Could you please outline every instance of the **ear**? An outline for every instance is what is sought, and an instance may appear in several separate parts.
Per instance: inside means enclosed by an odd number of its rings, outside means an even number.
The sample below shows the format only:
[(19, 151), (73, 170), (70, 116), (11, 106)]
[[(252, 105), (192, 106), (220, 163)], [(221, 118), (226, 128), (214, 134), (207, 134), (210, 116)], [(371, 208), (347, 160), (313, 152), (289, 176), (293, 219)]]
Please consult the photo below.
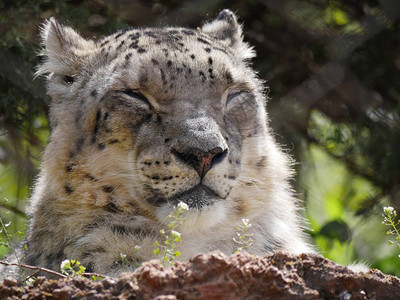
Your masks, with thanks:
[(36, 75), (41, 75), (51, 73), (71, 77), (79, 72), (79, 69), (82, 68), (83, 62), (93, 53), (96, 48), (94, 41), (84, 39), (76, 32), (72, 28), (61, 25), (54, 18), (50, 18), (42, 27), (41, 35), (43, 48), (41, 54), (45, 57), (45, 61), (38, 68)]
[(207, 23), (202, 27), (202, 31), (211, 35), (220, 40), (229, 47), (233, 48), (238, 56), (243, 59), (248, 59), (254, 57), (255, 55), (253, 48), (243, 41), (242, 30), (242, 26), (238, 22), (236, 17), (234, 13), (227, 9), (223, 9), (219, 14), (216, 19), (211, 22)]

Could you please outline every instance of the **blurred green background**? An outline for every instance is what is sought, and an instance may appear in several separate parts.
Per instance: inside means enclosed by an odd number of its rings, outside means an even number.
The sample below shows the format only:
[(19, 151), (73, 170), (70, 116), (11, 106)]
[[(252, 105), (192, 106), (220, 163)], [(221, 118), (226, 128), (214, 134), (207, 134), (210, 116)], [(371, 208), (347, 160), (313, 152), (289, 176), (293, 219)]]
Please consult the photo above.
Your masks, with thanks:
[(309, 221), (310, 232), (322, 255), (343, 264), (361, 260), (385, 272), (400, 276), (400, 250), (388, 246), (387, 228), (382, 223), (382, 207), (390, 205), (400, 211), (400, 1), (316, 0), (268, 0), (148, 1), (108, 0), (76, 1), (50, 0), (24, 1), (0, 0), (0, 217), (7, 230), (0, 233), (0, 256), (5, 255), (9, 249), (6, 234), (10, 234), (15, 244), (23, 239), (26, 229), (27, 200), (39, 166), (41, 155), (49, 135), (47, 116), (49, 100), (45, 94), (44, 81), (40, 78), (33, 80), (33, 73), (38, 62), (40, 24), (47, 18), (53, 16), (63, 23), (75, 28), (87, 37), (99, 37), (129, 26), (154, 26), (173, 25), (199, 27), (204, 21), (215, 17), (221, 9), (228, 8), (236, 12), (244, 26), (245, 39), (254, 46), (258, 55), (253, 61), (260, 77), (266, 81), (269, 88), (268, 110), (277, 140), (296, 160), (297, 177), (293, 184), (304, 207), (304, 214)]

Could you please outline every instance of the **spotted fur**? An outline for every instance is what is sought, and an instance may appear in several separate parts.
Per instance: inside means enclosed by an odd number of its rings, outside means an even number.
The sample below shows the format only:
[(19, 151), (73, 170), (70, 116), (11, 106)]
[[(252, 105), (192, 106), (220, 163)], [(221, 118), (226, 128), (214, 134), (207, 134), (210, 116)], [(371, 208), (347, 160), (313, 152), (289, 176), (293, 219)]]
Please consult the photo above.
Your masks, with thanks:
[(96, 41), (84, 39), (78, 33), (52, 19), (45, 24), (43, 32), (43, 55), (47, 58), (37, 71), (39, 75), (48, 74), (48, 92), (52, 99), (50, 114), (52, 129), (50, 141), (44, 154), (41, 170), (31, 201), (26, 263), (58, 270), (62, 259), (76, 259), (96, 272), (115, 275), (123, 269), (118, 264), (121, 252), (133, 257), (135, 245), (140, 247), (137, 259), (141, 261), (153, 258), (154, 242), (163, 240), (158, 231), (166, 226), (166, 216), (180, 200), (189, 206), (185, 224), (178, 230), (182, 233), (181, 259), (186, 259), (197, 253), (218, 249), (228, 253), (234, 252), (237, 246), (233, 240), (237, 227), (243, 217), (250, 220), (254, 241), (248, 251), (260, 255), (277, 250), (295, 253), (311, 251), (301, 233), (301, 222), (288, 181), (291, 175), (288, 159), (276, 144), (268, 126), (263, 85), (249, 65), (249, 59), (254, 57), (254, 51), (243, 41), (241, 28), (232, 12), (224, 9), (216, 19), (197, 30), (173, 27), (134, 29), (119, 32)]

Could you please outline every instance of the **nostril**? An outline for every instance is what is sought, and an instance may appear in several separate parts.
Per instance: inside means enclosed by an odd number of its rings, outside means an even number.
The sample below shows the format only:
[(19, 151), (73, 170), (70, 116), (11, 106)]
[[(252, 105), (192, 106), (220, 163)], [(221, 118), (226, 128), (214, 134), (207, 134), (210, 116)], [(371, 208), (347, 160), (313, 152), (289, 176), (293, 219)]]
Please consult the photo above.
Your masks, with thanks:
[(180, 152), (173, 148), (171, 151), (176, 158), (182, 162), (192, 166), (197, 172), (202, 179), (210, 169), (215, 165), (222, 161), (226, 156), (228, 151), (227, 149), (223, 150), (220, 146), (206, 152), (196, 148), (191, 148), (184, 152)]
[(223, 160), (226, 156), (228, 151), (228, 149), (226, 149), (222, 151), (222, 149), (220, 148), (222, 152), (220, 152), (214, 155), (214, 156), (211, 161), (211, 167), (212, 167), (216, 164), (217, 164)]

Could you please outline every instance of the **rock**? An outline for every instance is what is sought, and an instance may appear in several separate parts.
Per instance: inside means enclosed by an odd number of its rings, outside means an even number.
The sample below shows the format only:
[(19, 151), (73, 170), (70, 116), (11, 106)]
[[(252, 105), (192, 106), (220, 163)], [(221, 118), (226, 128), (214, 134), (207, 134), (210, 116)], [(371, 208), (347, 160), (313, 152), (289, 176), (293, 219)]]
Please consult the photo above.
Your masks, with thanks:
[(280, 252), (262, 257), (243, 253), (227, 256), (220, 252), (198, 255), (186, 262), (178, 262), (172, 267), (165, 267), (157, 260), (150, 261), (145, 263), (133, 273), (125, 273), (117, 278), (94, 281), (84, 278), (72, 278), (61, 280), (45, 280), (41, 278), (31, 286), (17, 287), (14, 281), (6, 280), (0, 284), (0, 299), (155, 299), (160, 300), (183, 299), (344, 299), (400, 299), (400, 278), (384, 274), (377, 270), (371, 270), (366, 273), (355, 273), (346, 267), (340, 266), (321, 256), (312, 254), (290, 255)]

